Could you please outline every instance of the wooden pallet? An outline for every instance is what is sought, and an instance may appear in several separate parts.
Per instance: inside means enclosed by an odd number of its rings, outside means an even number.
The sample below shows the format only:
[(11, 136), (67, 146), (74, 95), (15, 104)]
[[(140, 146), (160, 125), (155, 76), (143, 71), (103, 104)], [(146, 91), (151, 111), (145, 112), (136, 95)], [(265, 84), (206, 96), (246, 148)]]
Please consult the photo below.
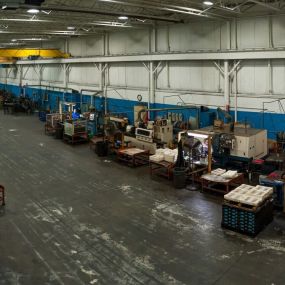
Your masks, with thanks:
[(257, 205), (251, 205), (235, 201), (229, 200), (224, 199), (224, 204), (240, 209), (246, 210), (249, 211), (256, 211), (264, 205), (273, 198), (271, 197), (269, 197), (269, 198), (265, 200), (261, 203)]

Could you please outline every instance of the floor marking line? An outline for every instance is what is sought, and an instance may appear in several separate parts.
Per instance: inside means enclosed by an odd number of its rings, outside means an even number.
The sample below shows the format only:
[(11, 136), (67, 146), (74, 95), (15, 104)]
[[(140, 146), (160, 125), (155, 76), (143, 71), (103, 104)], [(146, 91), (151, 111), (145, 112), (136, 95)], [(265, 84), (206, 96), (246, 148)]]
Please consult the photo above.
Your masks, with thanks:
[(20, 235), (21, 235), (24, 240), (30, 247), (36, 255), (41, 261), (48, 269), (54, 276), (58, 282), (62, 285), (66, 285), (65, 284), (61, 279), (59, 276), (52, 268), (44, 259), (40, 253), (34, 248), (32, 244), (29, 240), (17, 225), (12, 221), (9, 222), (15, 227), (15, 228)]

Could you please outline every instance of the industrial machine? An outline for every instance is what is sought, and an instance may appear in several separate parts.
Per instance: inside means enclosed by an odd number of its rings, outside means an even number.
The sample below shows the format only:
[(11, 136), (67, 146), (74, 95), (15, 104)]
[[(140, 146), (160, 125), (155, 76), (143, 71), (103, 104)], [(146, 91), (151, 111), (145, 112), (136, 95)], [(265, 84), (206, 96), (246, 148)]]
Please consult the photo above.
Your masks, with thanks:
[(63, 139), (67, 142), (73, 144), (79, 142), (84, 142), (88, 141), (87, 128), (87, 120), (83, 119), (78, 119), (80, 120), (66, 120), (64, 123), (64, 134)]
[(154, 131), (151, 129), (137, 128), (136, 127), (135, 132), (136, 139), (141, 141), (153, 143), (154, 137)]
[(104, 117), (103, 112), (98, 111), (96, 110), (92, 110), (87, 116), (87, 128), (88, 136), (91, 137), (95, 136), (96, 135), (102, 135), (104, 131)]
[(267, 131), (262, 129), (247, 128), (235, 127), (233, 132), (226, 128), (222, 129), (218, 129), (212, 126), (200, 129), (195, 131), (197, 133), (210, 135), (212, 139), (213, 157), (222, 165), (226, 164), (230, 161), (239, 161), (248, 162), (254, 159), (258, 159), (263, 157), (267, 155), (268, 151), (267, 146)]
[(53, 113), (51, 114), (47, 114), (46, 117), (45, 130), (45, 134), (49, 135), (53, 135), (55, 134), (58, 127), (58, 124), (64, 121), (66, 115), (57, 113)]
[[(149, 150), (150, 154), (154, 154), (157, 148), (164, 147), (165, 145), (169, 146), (173, 145), (174, 139), (182, 130), (187, 130), (189, 126), (189, 120), (183, 121), (183, 110), (194, 110), (197, 114), (197, 121), (199, 122), (199, 118), (200, 109), (196, 106), (187, 106), (175, 107), (163, 108), (147, 109), (145, 105), (134, 106), (134, 126), (128, 126), (127, 130), (127, 134), (125, 136), (125, 141), (128, 141), (133, 146), (143, 149)], [(152, 112), (157, 112), (158, 116), (162, 116), (160, 112), (167, 112), (166, 116), (159, 118), (155, 120), (149, 120), (150, 115), (146, 116)]]
[(234, 122), (232, 116), (228, 113), (220, 108), (217, 108), (217, 118), (218, 119), (214, 120), (214, 128), (219, 129), (223, 129), (224, 127), (224, 120), (221, 119), (222, 116), (224, 116), (224, 118), (227, 122), (229, 125), (230, 132), (233, 132), (234, 128)]
[(172, 142), (173, 138), (173, 126), (169, 120), (163, 119), (158, 119), (160, 120), (156, 120), (154, 126), (154, 138), (159, 141), (169, 144)]

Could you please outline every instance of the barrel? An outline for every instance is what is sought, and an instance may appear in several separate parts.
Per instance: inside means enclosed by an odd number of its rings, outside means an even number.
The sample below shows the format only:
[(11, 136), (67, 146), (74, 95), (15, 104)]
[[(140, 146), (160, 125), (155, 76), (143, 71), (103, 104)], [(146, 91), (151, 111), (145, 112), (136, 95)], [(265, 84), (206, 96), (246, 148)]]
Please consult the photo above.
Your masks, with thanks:
[(108, 152), (108, 142), (106, 141), (98, 141), (100, 142), (96, 142), (95, 149), (96, 154), (99, 156), (107, 156)]
[(186, 184), (186, 169), (183, 167), (175, 167), (173, 171), (173, 184), (176, 189), (180, 189), (185, 188)]
[(58, 139), (63, 139), (63, 137), (64, 127), (62, 123), (57, 123), (55, 131), (55, 138)]

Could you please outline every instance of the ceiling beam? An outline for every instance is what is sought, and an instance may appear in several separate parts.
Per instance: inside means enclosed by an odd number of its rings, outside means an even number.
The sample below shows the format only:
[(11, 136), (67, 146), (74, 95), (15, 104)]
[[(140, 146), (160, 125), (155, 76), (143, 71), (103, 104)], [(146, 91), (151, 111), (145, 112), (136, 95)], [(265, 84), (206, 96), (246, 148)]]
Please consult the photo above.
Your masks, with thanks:
[(88, 63), (99, 63), (130, 62), (165, 61), (202, 61), (231, 60), (246, 60), (259, 59), (263, 60), (272, 59), (285, 59), (285, 50), (256, 50), (252, 51), (239, 51), (217, 52), (203, 52), (181, 53), (150, 54), (142, 55), (109, 56), (103, 56), (80, 58), (59, 59), (51, 60), (22, 61), (18, 61), (17, 64), (25, 65), (38, 64), (61, 64), (65, 63), (69, 64)]
[(251, 0), (249, 1), (259, 5), (270, 9), (276, 11), (280, 11), (280, 8), (278, 8), (267, 3), (262, 2), (262, 1), (255, 0)]
[[(160, 16), (148, 15), (137, 13), (130, 12), (112, 11), (101, 10), (97, 9), (95, 10), (83, 8), (76, 7), (62, 6), (49, 5), (38, 9), (43, 10), (44, 10), (48, 9), (54, 11), (62, 12), (77, 13), (99, 15), (111, 16), (115, 16), (117, 17), (122, 15), (122, 13), (127, 16), (130, 17), (142, 19), (147, 19), (151, 20), (168, 22), (177, 23), (181, 22), (181, 20), (180, 19), (176, 19), (164, 16)], [(20, 7), (23, 8), (25, 7)]]

